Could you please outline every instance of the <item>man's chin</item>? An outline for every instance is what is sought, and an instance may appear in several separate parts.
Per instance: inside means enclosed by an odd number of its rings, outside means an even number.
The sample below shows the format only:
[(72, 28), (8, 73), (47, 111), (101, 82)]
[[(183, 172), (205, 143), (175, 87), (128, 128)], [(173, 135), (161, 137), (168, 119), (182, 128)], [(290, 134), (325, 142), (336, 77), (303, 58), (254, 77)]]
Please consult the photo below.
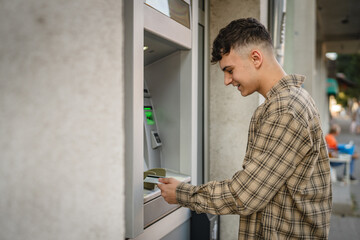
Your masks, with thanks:
[(251, 95), (253, 92), (248, 93), (250, 92), (248, 92), (239, 90), (242, 96), (245, 97)]
[(246, 92), (239, 90), (240, 94), (244, 97), (248, 95), (247, 93), (246, 95)]

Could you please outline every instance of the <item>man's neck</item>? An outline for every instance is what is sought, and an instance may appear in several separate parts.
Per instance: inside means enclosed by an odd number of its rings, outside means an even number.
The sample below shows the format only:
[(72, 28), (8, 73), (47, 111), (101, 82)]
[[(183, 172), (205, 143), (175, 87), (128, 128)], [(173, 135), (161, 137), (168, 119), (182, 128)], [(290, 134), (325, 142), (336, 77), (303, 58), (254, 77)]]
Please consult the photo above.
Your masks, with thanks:
[(266, 98), (267, 93), (271, 90), (271, 88), (277, 84), (283, 77), (287, 75), (286, 73), (281, 66), (276, 60), (274, 57), (274, 59), (266, 64), (262, 70), (261, 86), (258, 92)]

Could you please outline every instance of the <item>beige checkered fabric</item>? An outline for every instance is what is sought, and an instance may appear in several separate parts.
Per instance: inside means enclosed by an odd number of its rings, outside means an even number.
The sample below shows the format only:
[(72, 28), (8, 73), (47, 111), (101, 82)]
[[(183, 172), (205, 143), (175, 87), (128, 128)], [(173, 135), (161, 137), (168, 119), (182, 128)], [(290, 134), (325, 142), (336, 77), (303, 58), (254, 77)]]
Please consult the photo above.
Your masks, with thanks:
[(329, 160), (320, 123), (319, 114), (311, 97), (301, 86), (305, 78), (299, 75), (288, 75), (282, 79), (270, 90), (264, 103), (255, 111), (250, 124), (246, 154), (243, 166), (243, 170), (236, 172), (232, 179), (217, 182), (213, 181), (200, 186), (193, 186), (182, 182), (177, 188), (176, 196), (180, 205), (187, 207), (199, 213), (204, 212), (215, 214), (240, 214), (239, 233), (239, 239), (327, 239), (328, 235), (332, 203), (332, 198)]

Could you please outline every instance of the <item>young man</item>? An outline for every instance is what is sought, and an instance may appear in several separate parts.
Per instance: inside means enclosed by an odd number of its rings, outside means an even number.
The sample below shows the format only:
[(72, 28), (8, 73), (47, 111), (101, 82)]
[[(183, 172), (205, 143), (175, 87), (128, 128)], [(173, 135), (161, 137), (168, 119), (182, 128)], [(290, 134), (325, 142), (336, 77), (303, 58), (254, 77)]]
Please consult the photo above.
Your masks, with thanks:
[(235, 173), (232, 178), (219, 182), (213, 181), (200, 186), (194, 186), (185, 183), (181, 183), (174, 179), (165, 178), (160, 180), (163, 184), (158, 185), (165, 200), (170, 203), (176, 203), (189, 208), (199, 213), (204, 212), (215, 214), (240, 214), (239, 233), (239, 239), (327, 239), (329, 230), (331, 207), (331, 186), (329, 161), (323, 134), (320, 125), (319, 114), (311, 97), (301, 86), (305, 78), (299, 75), (287, 75), (276, 60), (273, 51), (272, 42), (269, 34), (263, 25), (253, 18), (234, 20), (220, 31), (213, 44), (212, 63), (219, 62), (220, 67), (224, 72), (224, 85), (234, 85), (244, 97), (258, 91), (266, 98), (265, 102), (257, 108), (251, 120), (249, 130), (247, 148), (242, 170)]

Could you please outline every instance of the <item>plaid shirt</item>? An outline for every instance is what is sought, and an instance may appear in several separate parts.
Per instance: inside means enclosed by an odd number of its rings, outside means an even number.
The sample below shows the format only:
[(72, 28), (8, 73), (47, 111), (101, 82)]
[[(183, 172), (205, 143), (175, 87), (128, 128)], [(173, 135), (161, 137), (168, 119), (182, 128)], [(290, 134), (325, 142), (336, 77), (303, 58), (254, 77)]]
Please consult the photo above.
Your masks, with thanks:
[(299, 75), (288, 75), (282, 79), (268, 92), (266, 100), (255, 112), (251, 120), (248, 136), (247, 148), (243, 166), (243, 170), (236, 172), (232, 179), (219, 182), (213, 181), (197, 187), (182, 182), (176, 189), (176, 198), (180, 205), (187, 207), (199, 213), (204, 212), (215, 214), (240, 214), (239, 232), (238, 239), (328, 239), (329, 227), (332, 204), (332, 196), (329, 161), (323, 134), (320, 125), (319, 114), (311, 97), (301, 86), (305, 78)]

